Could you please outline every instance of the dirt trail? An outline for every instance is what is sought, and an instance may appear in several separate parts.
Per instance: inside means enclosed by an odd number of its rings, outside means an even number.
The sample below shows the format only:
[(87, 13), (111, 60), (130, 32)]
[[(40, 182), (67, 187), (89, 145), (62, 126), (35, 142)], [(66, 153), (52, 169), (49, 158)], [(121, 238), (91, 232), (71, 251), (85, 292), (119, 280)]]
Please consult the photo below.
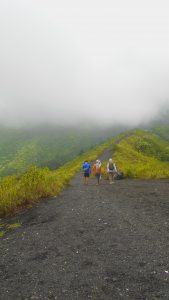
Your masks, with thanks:
[[(81, 177), (78, 173), (69, 186), (57, 198), (47, 199), (30, 209), (6, 221), (10, 222), (21, 221), (22, 227), (8, 232), (0, 241), (0, 299), (7, 300), (33, 299), (84, 300), (88, 299), (103, 300), (116, 300), (120, 299), (141, 300), (169, 299), (169, 202), (168, 198), (169, 182), (165, 180), (153, 181), (142, 181), (126, 180), (116, 181), (114, 185), (109, 185), (107, 180), (102, 180), (100, 188), (95, 185), (95, 180), (91, 179), (88, 186), (83, 186)], [(107, 159), (110, 155), (108, 150), (101, 156)]]

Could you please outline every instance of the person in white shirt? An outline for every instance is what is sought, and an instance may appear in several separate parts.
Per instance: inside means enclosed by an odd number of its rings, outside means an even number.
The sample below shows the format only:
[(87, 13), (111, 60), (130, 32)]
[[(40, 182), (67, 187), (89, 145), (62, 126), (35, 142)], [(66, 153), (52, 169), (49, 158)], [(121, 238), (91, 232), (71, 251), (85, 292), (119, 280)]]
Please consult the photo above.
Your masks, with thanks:
[(108, 163), (107, 166), (107, 171), (109, 179), (109, 183), (112, 184), (114, 183), (114, 179), (117, 172), (117, 169), (115, 164), (112, 159), (113, 158), (110, 158)]

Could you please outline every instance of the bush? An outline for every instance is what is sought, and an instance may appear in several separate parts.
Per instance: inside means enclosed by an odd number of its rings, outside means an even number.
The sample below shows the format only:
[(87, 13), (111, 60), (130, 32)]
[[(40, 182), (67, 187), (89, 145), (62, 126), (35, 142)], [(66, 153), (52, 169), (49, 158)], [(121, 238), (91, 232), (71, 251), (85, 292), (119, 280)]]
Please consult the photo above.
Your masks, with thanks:
[(151, 153), (152, 146), (151, 145), (151, 144), (143, 140), (138, 140), (140, 141), (136, 142), (136, 146), (135, 144), (136, 150), (137, 150), (144, 153)]

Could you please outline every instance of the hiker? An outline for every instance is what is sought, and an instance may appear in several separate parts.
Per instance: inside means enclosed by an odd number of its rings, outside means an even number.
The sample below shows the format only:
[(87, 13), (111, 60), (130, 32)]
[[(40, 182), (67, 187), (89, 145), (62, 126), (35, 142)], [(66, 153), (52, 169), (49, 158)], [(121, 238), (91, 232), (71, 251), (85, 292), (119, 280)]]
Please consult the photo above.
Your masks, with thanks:
[(109, 179), (109, 183), (112, 184), (114, 183), (114, 179), (116, 175), (117, 171), (116, 165), (115, 164), (112, 159), (113, 158), (110, 158), (108, 163), (107, 166), (107, 171)]
[(101, 164), (100, 160), (96, 160), (96, 163), (93, 165), (92, 170), (93, 175), (96, 177), (97, 181), (96, 185), (100, 185), (101, 173)]
[(84, 184), (87, 185), (88, 183), (89, 178), (91, 171), (91, 167), (87, 160), (85, 161), (84, 162), (82, 166), (82, 170), (84, 175)]

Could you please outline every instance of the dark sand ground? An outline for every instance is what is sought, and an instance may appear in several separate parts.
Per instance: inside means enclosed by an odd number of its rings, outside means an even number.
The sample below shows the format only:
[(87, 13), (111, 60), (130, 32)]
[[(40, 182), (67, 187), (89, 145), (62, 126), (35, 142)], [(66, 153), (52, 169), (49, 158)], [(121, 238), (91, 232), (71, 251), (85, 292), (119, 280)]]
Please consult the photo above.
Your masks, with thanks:
[(58, 197), (44, 200), (32, 208), (14, 217), (6, 219), (5, 222), (12, 223), (18, 221), (22, 222), (22, 226), (7, 233), (0, 241), (0, 299), (5, 300), (35, 299), (82, 300), (92, 299), (99, 300), (116, 300), (121, 299), (138, 300), (162, 300), (169, 299), (169, 182), (165, 180), (152, 181), (128, 180), (120, 180), (109, 186), (108, 180), (102, 180), (100, 188), (95, 185), (95, 179), (91, 179), (88, 186), (83, 186), (82, 177), (78, 174), (67, 188)]

